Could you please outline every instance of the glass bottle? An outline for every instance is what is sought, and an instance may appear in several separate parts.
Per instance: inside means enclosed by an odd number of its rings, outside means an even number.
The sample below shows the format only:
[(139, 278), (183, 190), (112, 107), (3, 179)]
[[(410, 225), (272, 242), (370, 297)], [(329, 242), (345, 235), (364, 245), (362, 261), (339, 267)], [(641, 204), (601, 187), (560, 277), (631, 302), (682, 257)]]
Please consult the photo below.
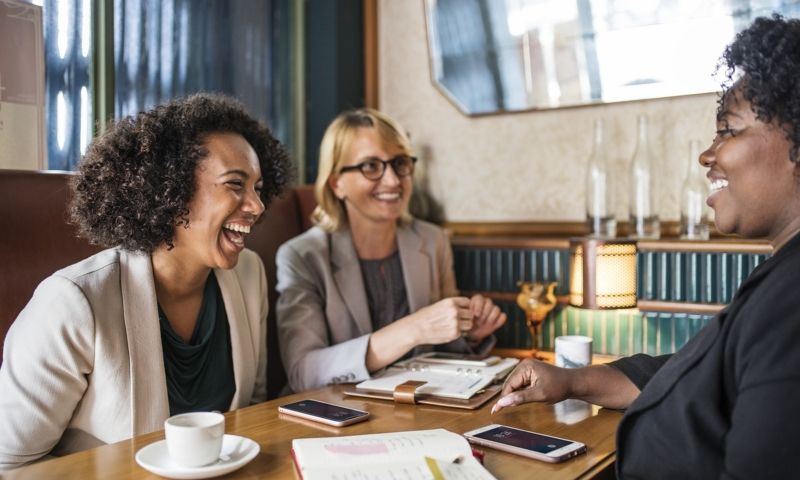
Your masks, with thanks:
[(591, 236), (613, 238), (616, 234), (616, 225), (613, 180), (613, 176), (608, 161), (604, 137), (604, 122), (601, 118), (594, 121), (594, 133), (593, 150), (588, 164), (586, 180), (586, 217)]
[(647, 116), (638, 116), (638, 122), (637, 145), (630, 166), (630, 189), (629, 208), (630, 236), (636, 238), (656, 239), (660, 237), (660, 224), (657, 205), (657, 194), (653, 177), (653, 161), (648, 139), (647, 124)]
[(708, 210), (705, 203), (709, 193), (709, 184), (704, 176), (699, 161), (700, 143), (697, 139), (689, 142), (689, 167), (681, 189), (681, 239), (705, 240), (709, 238)]

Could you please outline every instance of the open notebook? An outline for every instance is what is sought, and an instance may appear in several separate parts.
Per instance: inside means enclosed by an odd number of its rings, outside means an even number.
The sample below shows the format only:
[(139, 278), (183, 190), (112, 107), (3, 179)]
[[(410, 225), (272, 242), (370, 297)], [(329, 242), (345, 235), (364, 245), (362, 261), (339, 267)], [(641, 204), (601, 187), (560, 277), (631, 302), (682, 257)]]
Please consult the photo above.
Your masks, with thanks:
[(495, 365), (478, 367), (464, 365), (429, 363), (417, 357), (412, 359), (395, 364), (385, 370), (381, 375), (356, 385), (356, 390), (377, 392), (392, 393), (397, 386), (411, 380), (427, 382), (416, 390), (419, 394), (444, 398), (467, 400), (473, 397), (496, 381), (502, 380), (520, 360), (507, 357)]
[(495, 478), (473, 457), (471, 446), (462, 436), (443, 429), (426, 430), (337, 437), (295, 439), (292, 443), (292, 453), (297, 471), (302, 480), (367, 479), (378, 480), (404, 478), (439, 480), (490, 480)]

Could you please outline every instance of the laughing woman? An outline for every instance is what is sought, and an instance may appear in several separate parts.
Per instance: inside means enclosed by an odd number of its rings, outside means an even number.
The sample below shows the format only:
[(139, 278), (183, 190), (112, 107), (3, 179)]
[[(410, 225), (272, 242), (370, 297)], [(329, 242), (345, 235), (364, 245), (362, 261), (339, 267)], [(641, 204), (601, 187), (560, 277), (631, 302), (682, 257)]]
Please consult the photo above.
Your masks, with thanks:
[(302, 391), (336, 383), (360, 381), (402, 357), (435, 349), (458, 352), (485, 353), (494, 345), (493, 332), (505, 322), (506, 316), (490, 300), (479, 295), (468, 298), (457, 296), (449, 241), (443, 231), (432, 224), (411, 218), (407, 212), (416, 157), (411, 156), (408, 138), (399, 125), (381, 112), (364, 109), (342, 113), (328, 128), (320, 146), (320, 164), (315, 193), (319, 205), (314, 213), (315, 227), (283, 245), (276, 256), (279, 296), (277, 311), (281, 352), (291, 390)]
[(162, 429), (164, 420), (172, 414), (201, 410), (229, 410), (265, 400), (267, 292), (263, 263), (256, 254), (244, 248), (243, 240), (270, 202), (287, 185), (288, 160), (280, 144), (235, 101), (221, 96), (196, 95), (117, 122), (90, 146), (73, 183), (72, 219), (88, 240), (110, 248), (53, 274), (42, 282), (7, 334), (0, 381), (0, 469), (16, 467), (49, 454), (60, 455)]
[(531, 401), (557, 402), (570, 397), (581, 398), (600, 405), (627, 410), (618, 429), (617, 471), (619, 478), (743, 478), (776, 479), (797, 478), (800, 473), (800, 457), (792, 440), (800, 434), (800, 346), (800, 297), (796, 294), (800, 279), (800, 20), (777, 17), (759, 19), (738, 35), (722, 56), (729, 78), (718, 106), (716, 136), (698, 160), (707, 168), (713, 191), (706, 202), (715, 210), (715, 223), (721, 232), (768, 239), (775, 250), (771, 258), (757, 267), (740, 287), (731, 303), (676, 354), (654, 357), (639, 354), (607, 365), (568, 370), (526, 360), (510, 375), (495, 410)]

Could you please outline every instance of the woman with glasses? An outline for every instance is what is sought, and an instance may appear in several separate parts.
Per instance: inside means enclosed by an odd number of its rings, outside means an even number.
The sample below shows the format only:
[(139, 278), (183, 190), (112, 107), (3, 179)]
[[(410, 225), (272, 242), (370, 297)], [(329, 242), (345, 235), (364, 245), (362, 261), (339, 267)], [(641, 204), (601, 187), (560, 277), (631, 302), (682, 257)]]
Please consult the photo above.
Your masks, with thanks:
[(506, 321), (506, 316), (488, 299), (476, 294), (471, 298), (459, 297), (456, 288), (449, 242), (444, 232), (432, 224), (414, 219), (407, 213), (416, 159), (412, 156), (408, 138), (399, 125), (384, 114), (369, 109), (341, 113), (327, 129), (321, 144), (319, 170), (315, 190), (318, 206), (313, 215), (316, 226), (282, 246), (277, 253), (278, 329), (282, 356), (291, 390), (299, 392), (337, 383), (366, 380), (373, 373), (402, 358), (435, 349), (454, 352), (487, 353), (494, 343), (493, 332)]

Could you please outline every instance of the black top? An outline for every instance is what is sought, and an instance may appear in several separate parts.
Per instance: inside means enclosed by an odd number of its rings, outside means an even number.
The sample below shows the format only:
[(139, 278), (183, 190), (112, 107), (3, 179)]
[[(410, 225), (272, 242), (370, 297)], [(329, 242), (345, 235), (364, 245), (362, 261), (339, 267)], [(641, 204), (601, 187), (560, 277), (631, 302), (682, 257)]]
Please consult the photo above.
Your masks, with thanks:
[(795, 446), (800, 427), (800, 339), (800, 240), (800, 234), (752, 272), (742, 284), (731, 303), (677, 353), (671, 356), (653, 357), (638, 355), (611, 363), (643, 390), (623, 417), (618, 430), (617, 475), (621, 478), (744, 478), (774, 479), (795, 478), (800, 474), (800, 459)]
[(224, 302), (214, 273), (211, 272), (204, 288), (203, 301), (192, 336), (188, 344), (175, 333), (159, 305), (159, 315), (170, 415), (196, 411), (229, 411), (236, 388), (234, 377), (229, 328)]
[(386, 258), (374, 260), (359, 260), (363, 276), (373, 330), (376, 331), (409, 314), (409, 306), (399, 251), (393, 253)]

